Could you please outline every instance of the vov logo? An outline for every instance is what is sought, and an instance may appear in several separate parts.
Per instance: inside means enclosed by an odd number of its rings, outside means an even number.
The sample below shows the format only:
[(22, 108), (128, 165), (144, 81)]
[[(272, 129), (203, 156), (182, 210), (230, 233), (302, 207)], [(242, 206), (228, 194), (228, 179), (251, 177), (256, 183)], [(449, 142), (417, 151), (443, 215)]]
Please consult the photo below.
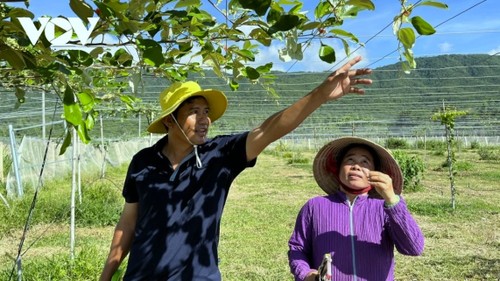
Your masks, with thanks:
[[(84, 47), (85, 46), (90, 35), (94, 29), (99, 19), (98, 17), (88, 18), (89, 24), (88, 29), (80, 18), (74, 17), (65, 18), (61, 17), (52, 18), (48, 17), (43, 17), (39, 18), (40, 28), (37, 28), (34, 24), (32, 19), (28, 17), (19, 17), (18, 19), (22, 27), (33, 45), (37, 43), (43, 32), (46, 39), (54, 46), (59, 46), (68, 45), (67, 43), (71, 40), (74, 33)], [(56, 26), (65, 31), (64, 33), (56, 37), (55, 30)]]

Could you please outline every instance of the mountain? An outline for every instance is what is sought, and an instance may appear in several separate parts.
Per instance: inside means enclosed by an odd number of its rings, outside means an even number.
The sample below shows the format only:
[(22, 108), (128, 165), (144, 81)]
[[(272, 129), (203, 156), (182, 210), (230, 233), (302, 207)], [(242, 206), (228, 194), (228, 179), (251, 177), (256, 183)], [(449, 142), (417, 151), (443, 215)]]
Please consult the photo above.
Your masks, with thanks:
[[(500, 56), (478, 55), (445, 55), (434, 57), (417, 58), (418, 68), (406, 75), (399, 64), (390, 65), (375, 69), (372, 74), (373, 84), (367, 88), (365, 96), (349, 95), (338, 101), (325, 104), (318, 110), (297, 130), (296, 134), (312, 135), (327, 134), (367, 134), (399, 137), (419, 134), (439, 135), (443, 133), (439, 123), (431, 120), (432, 115), (444, 106), (468, 112), (465, 117), (457, 118), (457, 131), (463, 134), (476, 135), (486, 135), (497, 134), (500, 112)], [(288, 105), (318, 85), (330, 73), (276, 73), (277, 77), (274, 87), (281, 97), (273, 102), (271, 97), (256, 86), (250, 87), (242, 93), (228, 93), (231, 106), (223, 122), (234, 124), (230, 119), (241, 120), (240, 127), (245, 128), (249, 120), (262, 120), (273, 112)]]
[[(404, 74), (399, 63), (374, 69), (372, 76), (373, 84), (367, 88), (364, 96), (350, 95), (339, 100), (324, 105), (294, 131), (293, 136), (298, 138), (321, 137), (329, 138), (333, 136), (351, 134), (376, 137), (375, 136), (394, 137), (443, 135), (442, 125), (431, 119), (432, 115), (444, 106), (469, 112), (466, 116), (456, 119), (457, 134), (477, 136), (498, 135), (500, 108), (500, 56), (478, 55), (441, 55), (443, 56), (417, 58), (418, 68), (409, 74)], [(259, 124), (273, 113), (286, 107), (321, 83), (330, 74), (325, 72), (295, 72), (291, 73), (273, 72), (276, 77), (272, 85), (279, 97), (272, 96), (262, 85), (242, 81), (238, 91), (232, 92), (223, 80), (217, 77), (213, 73), (207, 72), (204, 77), (192, 77), (204, 87), (222, 89), (228, 97), (229, 106), (225, 115), (214, 124), (212, 131), (216, 133), (228, 133), (250, 129)], [(40, 93), (32, 92), (27, 98), (27, 102), (17, 109), (13, 109), (15, 97), (13, 93), (1, 93), (0, 119), (4, 125), (0, 129), (0, 136), (8, 137), (7, 124), (12, 124), (16, 127), (40, 124), (41, 106)], [(125, 116), (104, 116), (103, 120), (105, 135), (109, 137), (135, 136), (145, 131), (147, 117)], [(158, 94), (169, 84), (162, 79), (143, 76), (143, 90), (138, 96), (146, 103), (150, 103), (157, 107)], [(49, 95), (53, 101), (50, 106), (46, 106), (46, 119), (52, 120), (55, 95)], [(40, 128), (30, 129), (36, 134), (40, 132)], [(60, 120), (60, 114), (56, 114), (54, 120)], [(94, 138), (98, 133), (98, 129), (93, 131)]]

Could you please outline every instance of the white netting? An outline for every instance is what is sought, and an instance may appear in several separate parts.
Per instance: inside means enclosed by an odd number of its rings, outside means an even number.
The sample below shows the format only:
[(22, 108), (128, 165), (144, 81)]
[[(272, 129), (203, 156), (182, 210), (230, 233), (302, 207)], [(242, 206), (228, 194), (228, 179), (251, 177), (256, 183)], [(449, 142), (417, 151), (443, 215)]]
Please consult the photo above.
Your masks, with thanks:
[[(73, 155), (77, 155), (75, 159), (79, 159), (80, 171), (83, 174), (103, 174), (107, 165), (117, 166), (130, 161), (131, 157), (141, 149), (150, 145), (153, 140), (149, 138), (144, 138), (107, 143), (104, 148), (100, 145), (96, 146), (92, 145), (77, 144), (75, 147), (77, 151), (73, 154), (73, 146), (68, 147), (66, 151), (63, 155), (59, 155), (61, 143), (43, 141), (42, 139), (24, 136), (17, 149), (18, 157), (18, 164), (17, 175), (15, 165), (12, 165), (5, 179), (7, 192), (8, 197), (19, 193), (19, 189), (34, 188), (38, 185), (42, 168), (43, 172), (41, 178), (42, 182), (57, 177), (61, 178), (66, 177), (70, 178), (73, 167)], [(47, 154), (44, 162), (44, 157), (46, 150)], [(18, 179), (22, 184), (18, 186)], [(75, 169), (75, 173), (78, 173), (78, 169)]]

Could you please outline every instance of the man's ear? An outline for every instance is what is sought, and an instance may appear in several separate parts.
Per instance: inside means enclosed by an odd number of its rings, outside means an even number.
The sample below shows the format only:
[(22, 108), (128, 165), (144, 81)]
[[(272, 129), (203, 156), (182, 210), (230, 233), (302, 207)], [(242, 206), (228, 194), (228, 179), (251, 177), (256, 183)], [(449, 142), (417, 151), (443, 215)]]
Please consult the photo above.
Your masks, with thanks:
[(171, 114), (168, 115), (162, 119), (162, 123), (164, 124), (166, 128), (171, 129), (174, 124), (174, 122)]

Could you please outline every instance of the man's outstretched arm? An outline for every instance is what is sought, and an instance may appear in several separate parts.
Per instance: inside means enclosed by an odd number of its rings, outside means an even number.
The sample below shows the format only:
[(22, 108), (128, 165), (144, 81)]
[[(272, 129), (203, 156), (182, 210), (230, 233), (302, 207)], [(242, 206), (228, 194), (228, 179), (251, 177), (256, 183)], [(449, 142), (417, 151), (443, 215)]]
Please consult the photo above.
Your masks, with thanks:
[(323, 104), (331, 100), (336, 100), (347, 94), (364, 94), (364, 90), (358, 87), (358, 85), (368, 85), (372, 83), (372, 79), (362, 78), (357, 78), (358, 76), (370, 74), (371, 69), (350, 69), (361, 60), (361, 57), (356, 57), (328, 76), (321, 84), (306, 95), (285, 109), (272, 115), (261, 124), (250, 132), (247, 138), (246, 144), (247, 158), (249, 161), (255, 159), (268, 145), (289, 133), (299, 126), (308, 116)]

